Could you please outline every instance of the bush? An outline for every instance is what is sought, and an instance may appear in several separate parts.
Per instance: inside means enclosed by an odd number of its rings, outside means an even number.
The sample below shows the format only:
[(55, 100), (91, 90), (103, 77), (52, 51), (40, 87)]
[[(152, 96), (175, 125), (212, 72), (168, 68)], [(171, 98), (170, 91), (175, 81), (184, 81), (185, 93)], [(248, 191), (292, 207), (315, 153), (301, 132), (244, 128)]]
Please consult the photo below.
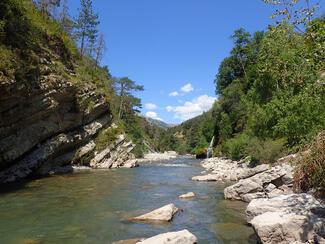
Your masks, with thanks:
[(195, 150), (196, 158), (199, 159), (203, 159), (207, 158), (207, 149), (205, 148), (199, 148)]
[(283, 154), (283, 149), (286, 142), (286, 140), (284, 139), (272, 140), (270, 139), (262, 140), (256, 137), (249, 140), (246, 151), (247, 155), (251, 156), (251, 158), (253, 162), (262, 163), (273, 163), (279, 158), (284, 155)]
[(319, 134), (309, 147), (306, 153), (297, 161), (297, 165), (296, 170), (294, 176), (294, 187), (296, 191), (306, 192), (314, 188), (318, 193), (325, 193), (325, 130), (323, 132)]
[(249, 140), (249, 136), (246, 134), (239, 134), (233, 138), (226, 141), (223, 146), (223, 153), (228, 157), (234, 160), (238, 160), (245, 157), (247, 153), (246, 154), (246, 149), (248, 145)]
[(103, 150), (111, 144), (117, 139), (117, 136), (123, 133), (122, 129), (120, 127), (114, 128), (110, 127), (101, 131), (100, 131), (95, 140), (96, 148), (96, 150), (100, 152), (101, 151)]
[(243, 133), (238, 135), (233, 138), (228, 140), (224, 143), (222, 151), (228, 157), (234, 160), (238, 160), (250, 156), (252, 160), (252, 162), (257, 163), (272, 163), (276, 161), (282, 155), (284, 146), (287, 140), (283, 139), (274, 140), (270, 139), (262, 139), (255, 137), (251, 137), (247, 134)]

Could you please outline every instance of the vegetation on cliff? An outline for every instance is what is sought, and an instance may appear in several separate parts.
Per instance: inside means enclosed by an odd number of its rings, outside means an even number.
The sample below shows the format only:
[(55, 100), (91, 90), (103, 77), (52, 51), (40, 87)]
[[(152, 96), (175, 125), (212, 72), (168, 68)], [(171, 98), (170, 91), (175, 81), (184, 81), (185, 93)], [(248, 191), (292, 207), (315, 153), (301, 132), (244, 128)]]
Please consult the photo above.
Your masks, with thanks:
[[(96, 143), (96, 150), (102, 150), (110, 144), (120, 134), (124, 134), (136, 144), (134, 152), (137, 156), (141, 156), (148, 147), (156, 149), (155, 138), (155, 129), (138, 115), (138, 109), (141, 105), (141, 100), (133, 96), (133, 91), (143, 88), (127, 78), (113, 78), (110, 73), (108, 67), (99, 65), (105, 49), (104, 40), (97, 30), (98, 16), (92, 9), (92, 1), (82, 0), (80, 12), (76, 18), (70, 17), (66, 1), (55, 1), (5, 0), (0, 2), (0, 128), (0, 169), (5, 169), (35, 150), (37, 146), (46, 145), (46, 140), (53, 138), (60, 133), (69, 133), (103, 116), (108, 116), (109, 120), (105, 119), (105, 125), (93, 136), (70, 146), (77, 148), (93, 138)], [(122, 92), (116, 87), (125, 79), (133, 84)], [(108, 128), (113, 123), (117, 124), (117, 128)], [(69, 148), (63, 148), (62, 153), (66, 153)], [(26, 139), (26, 132), (31, 135)]]

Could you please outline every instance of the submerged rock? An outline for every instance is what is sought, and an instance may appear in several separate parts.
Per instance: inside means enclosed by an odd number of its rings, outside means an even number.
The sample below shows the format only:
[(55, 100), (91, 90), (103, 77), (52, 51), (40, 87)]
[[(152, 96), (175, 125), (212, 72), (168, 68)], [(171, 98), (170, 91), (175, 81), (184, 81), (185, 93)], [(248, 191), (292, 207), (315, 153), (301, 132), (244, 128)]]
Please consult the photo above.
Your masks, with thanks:
[(179, 198), (183, 199), (190, 198), (194, 198), (196, 196), (194, 192), (188, 192), (188, 193), (180, 195)]
[(325, 214), (325, 206), (320, 204), (315, 198), (307, 194), (291, 194), (289, 195), (284, 195), (268, 199), (260, 199), (252, 200), (248, 206), (246, 211), (247, 221), (251, 224), (262, 243), (304, 243), (311, 241), (318, 240), (318, 243), (324, 243), (325, 239)]
[(174, 204), (169, 204), (157, 209), (152, 211), (146, 214), (133, 218), (132, 220), (141, 221), (167, 221), (167, 222), (172, 220), (173, 216), (177, 213), (178, 209)]
[(195, 236), (187, 230), (181, 230), (183, 231), (171, 232), (170, 232), (158, 235), (144, 240), (145, 241), (138, 242), (138, 244), (193, 244), (197, 243), (197, 239), (196, 236)]

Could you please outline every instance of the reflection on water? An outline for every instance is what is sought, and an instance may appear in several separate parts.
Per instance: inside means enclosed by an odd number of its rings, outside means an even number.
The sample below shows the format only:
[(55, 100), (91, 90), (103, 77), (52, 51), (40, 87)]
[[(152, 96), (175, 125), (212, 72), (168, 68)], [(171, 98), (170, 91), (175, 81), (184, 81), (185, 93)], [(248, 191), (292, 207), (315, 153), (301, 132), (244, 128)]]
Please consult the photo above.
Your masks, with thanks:
[[(244, 210), (245, 204), (238, 202), (223, 201), (223, 186), (212, 183), (203, 183), (190, 181), (189, 179), (200, 172), (199, 161), (185, 158), (172, 160), (162, 164), (148, 165), (133, 169), (85, 171), (67, 175), (61, 175), (35, 180), (13, 191), (0, 194), (0, 243), (110, 243), (116, 240), (140, 237), (149, 237), (163, 232), (180, 230), (186, 228), (195, 234), (198, 238), (200, 243), (249, 243), (249, 236), (253, 233), (252, 229), (245, 225)], [(169, 203), (173, 203), (182, 210), (177, 214), (172, 222), (164, 225), (129, 222), (129, 218), (157, 208)], [(186, 200), (177, 199), (179, 195), (191, 191), (197, 193), (197, 198)]]

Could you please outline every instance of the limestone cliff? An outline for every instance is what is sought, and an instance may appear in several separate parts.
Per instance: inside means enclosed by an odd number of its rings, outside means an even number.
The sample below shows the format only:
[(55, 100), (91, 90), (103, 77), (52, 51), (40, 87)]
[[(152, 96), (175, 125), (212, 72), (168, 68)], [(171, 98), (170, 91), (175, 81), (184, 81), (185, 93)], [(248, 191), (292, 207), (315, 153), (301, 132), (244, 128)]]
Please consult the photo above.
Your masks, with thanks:
[[(103, 168), (120, 167), (126, 165), (130, 167), (136, 165), (132, 151), (134, 145), (123, 136), (113, 135), (98, 146), (96, 138), (101, 131), (106, 130), (111, 126), (113, 119), (111, 105), (114, 95), (109, 86), (110, 78), (108, 69), (95, 66), (91, 59), (81, 56), (69, 36), (57, 29), (57, 25), (53, 20), (46, 18), (39, 13), (29, 1), (16, 2), (10, 1), (0, 3), (2, 9), (6, 6), (6, 10), (0, 17), (1, 26), (0, 48), (0, 183), (10, 182), (20, 178), (37, 175), (45, 175), (62, 166), (76, 164)], [(91, 164), (92, 157), (96, 163)], [(96, 160), (102, 155), (101, 161)], [(112, 164), (107, 164), (108, 159)], [(102, 165), (102, 161), (107, 162)]]

